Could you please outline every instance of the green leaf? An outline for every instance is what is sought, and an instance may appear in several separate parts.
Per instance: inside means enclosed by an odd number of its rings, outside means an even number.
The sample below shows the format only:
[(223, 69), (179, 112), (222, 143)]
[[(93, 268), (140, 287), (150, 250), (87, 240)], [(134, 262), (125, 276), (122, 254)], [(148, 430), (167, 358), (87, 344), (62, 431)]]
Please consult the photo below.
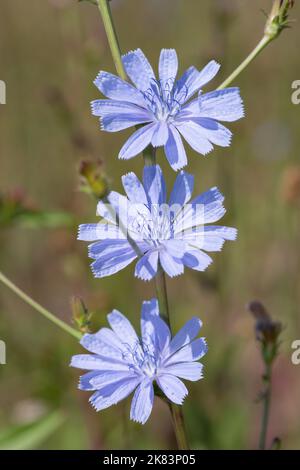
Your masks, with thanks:
[(20, 425), (12, 426), (0, 432), (0, 450), (27, 450), (36, 449), (41, 444), (62, 425), (64, 418), (60, 411), (56, 411), (50, 414), (30, 423)]

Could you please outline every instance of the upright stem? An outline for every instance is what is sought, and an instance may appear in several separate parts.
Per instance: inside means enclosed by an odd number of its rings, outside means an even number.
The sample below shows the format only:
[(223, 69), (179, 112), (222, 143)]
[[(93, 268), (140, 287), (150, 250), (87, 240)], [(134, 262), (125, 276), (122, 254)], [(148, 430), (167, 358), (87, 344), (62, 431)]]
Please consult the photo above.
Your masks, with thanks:
[(235, 69), (232, 73), (218, 88), (218, 90), (224, 89), (225, 88), (229, 86), (240, 74), (257, 56), (274, 38), (273, 36), (265, 35), (264, 35), (257, 45), (241, 64)]
[(144, 149), (143, 154), (144, 160), (144, 164), (147, 166), (155, 165), (156, 161), (156, 148), (155, 148), (150, 144)]
[(58, 318), (54, 315), (48, 310), (35, 301), (20, 289), (1, 272), (0, 273), (0, 281), (10, 289), (29, 305), (42, 315), (60, 328), (68, 333), (77, 339), (81, 339), (82, 335), (81, 333), (63, 321)]
[(122, 61), (120, 48), (110, 9), (109, 0), (97, 0), (98, 7), (100, 12), (106, 33), (111, 52), (115, 65), (118, 75), (124, 80), (126, 80), (126, 73)]
[[(126, 80), (126, 75), (122, 61), (120, 48), (113, 21), (108, 0), (97, 0), (98, 5), (104, 25), (113, 58), (117, 72), (122, 79)], [(186, 451), (188, 448), (187, 440), (185, 432), (184, 421), (182, 410), (179, 406), (172, 403), (170, 406), (178, 448)], [(170, 323), (169, 318), (169, 312), (167, 296), (165, 276), (163, 270), (160, 268), (156, 278), (156, 287), (157, 295), (160, 307), (160, 313), (169, 326)], [(145, 165), (154, 165), (156, 160), (155, 149), (150, 145), (143, 151), (144, 161)]]
[[(176, 437), (177, 445), (180, 450), (188, 450), (189, 448), (185, 428), (183, 412), (181, 407), (173, 403), (169, 402), (170, 411), (171, 411), (174, 429)], [(158, 300), (159, 304), (160, 314), (167, 324), (170, 326), (170, 319), (169, 308), (166, 285), (166, 281), (165, 274), (161, 267), (159, 267), (158, 272), (155, 278), (156, 290)]]
[(266, 364), (265, 372), (263, 378), (265, 384), (265, 388), (263, 396), (263, 409), (261, 423), (261, 427), (259, 439), (259, 450), (266, 450), (266, 441), (267, 433), (269, 418), (270, 411), (271, 395), (271, 372), (272, 368), (271, 364)]

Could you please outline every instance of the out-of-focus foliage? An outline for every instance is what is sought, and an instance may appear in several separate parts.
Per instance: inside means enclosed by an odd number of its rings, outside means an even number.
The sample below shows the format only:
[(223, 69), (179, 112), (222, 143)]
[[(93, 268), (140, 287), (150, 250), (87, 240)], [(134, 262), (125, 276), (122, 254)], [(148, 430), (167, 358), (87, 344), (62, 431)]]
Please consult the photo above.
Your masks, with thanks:
[(40, 228), (44, 227), (49, 228), (54, 228), (74, 225), (74, 217), (70, 214), (66, 212), (49, 212), (40, 210), (31, 205), (26, 202), (24, 195), (21, 191), (15, 191), (4, 194), (0, 194), (0, 227), (9, 226), (15, 224), (28, 228)]
[[(260, 407), (254, 402), (261, 383), (262, 366), (253, 334), (253, 325), (243, 306), (251, 299), (259, 298), (283, 325), (279, 354), (274, 367), (272, 407), (269, 440), (279, 435), (283, 448), (300, 448), (299, 392), (300, 370), (290, 360), (292, 341), (300, 337), (300, 289), (299, 212), (300, 202), (299, 123), (300, 107), (291, 103), (292, 81), (299, 79), (299, 27), (295, 22), (259, 56), (234, 84), (240, 86), (245, 103), (246, 118), (231, 125), (234, 135), (230, 149), (217, 149), (205, 158), (190, 150), (188, 171), (195, 175), (195, 194), (215, 185), (225, 194), (227, 213), (221, 223), (239, 228), (238, 240), (213, 256), (214, 262), (205, 273), (190, 272), (168, 283), (173, 330), (178, 330), (191, 316), (200, 315), (209, 349), (204, 361), (204, 380), (189, 385), (190, 394), (184, 407), (190, 439), (195, 448), (249, 448), (257, 446)], [(67, 321), (71, 320), (70, 298), (75, 295), (83, 299), (94, 314), (89, 325), (91, 332), (106, 324), (106, 314), (114, 307), (127, 314), (138, 330), (141, 300), (154, 297), (153, 286), (133, 278), (133, 266), (110, 278), (98, 280), (92, 278), (85, 243), (78, 242), (74, 220), (83, 223), (96, 221), (96, 200), (80, 191), (78, 172), (79, 162), (103, 160), (111, 189), (121, 191), (120, 176), (132, 170), (141, 177), (141, 158), (118, 162), (117, 154), (131, 131), (114, 134), (100, 132), (97, 120), (90, 115), (90, 101), (100, 96), (92, 82), (100, 69), (115, 72), (97, 8), (89, 3), (72, 0), (2, 0), (0, 8), (0, 79), (6, 82), (7, 105), (0, 105), (0, 193), (7, 196), (16, 187), (23, 187), (41, 214), (34, 221), (54, 211), (63, 214), (63, 221), (39, 224), (35, 230), (28, 230), (18, 215), (14, 223), (1, 223), (0, 265), (2, 270), (32, 296)], [(0, 339), (5, 340), (7, 348), (7, 364), (0, 367), (0, 430), (25, 424), (20, 407), (26, 400), (41, 401), (46, 410), (62, 410), (64, 421), (56, 430), (31, 446), (38, 448), (65, 449), (96, 448), (174, 448), (174, 441), (168, 408), (158, 398), (147, 426), (128, 423), (129, 400), (98, 414), (88, 404), (88, 394), (76, 390), (80, 371), (71, 370), (68, 366), (71, 355), (84, 352), (74, 339), (59, 331), (0, 286)], [(181, 72), (191, 65), (201, 68), (212, 58), (222, 63), (221, 73), (205, 91), (217, 87), (247, 55), (261, 36), (266, 19), (261, 10), (270, 12), (271, 0), (113, 0), (111, 4), (123, 52), (141, 47), (155, 66), (162, 47), (176, 47), (180, 61)], [(157, 157), (171, 188), (175, 178), (159, 149)], [(290, 18), (300, 18), (300, 2), (295, 2)]]
[(53, 413), (29, 423), (12, 426), (7, 428), (1, 432), (0, 429), (0, 450), (27, 450), (34, 449), (48, 439), (51, 434), (57, 431), (63, 422), (63, 416), (58, 412), (53, 412)]

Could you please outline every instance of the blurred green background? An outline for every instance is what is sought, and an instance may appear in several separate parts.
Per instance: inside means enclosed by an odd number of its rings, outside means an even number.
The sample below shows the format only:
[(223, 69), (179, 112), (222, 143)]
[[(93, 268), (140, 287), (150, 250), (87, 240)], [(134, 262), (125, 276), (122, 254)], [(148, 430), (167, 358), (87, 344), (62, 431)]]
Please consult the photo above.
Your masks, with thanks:
[[(262, 406), (254, 402), (261, 388), (262, 365), (253, 330), (253, 320), (245, 309), (245, 303), (258, 298), (284, 326), (280, 356), (274, 369), (272, 409), (268, 441), (279, 435), (285, 448), (300, 448), (300, 419), (299, 402), (300, 368), (291, 363), (291, 342), (300, 337), (299, 299), (300, 295), (299, 209), (300, 205), (299, 121), (300, 107), (291, 103), (291, 82), (300, 78), (299, 57), (300, 26), (295, 22), (236, 80), (245, 102), (246, 118), (229, 126), (235, 134), (230, 149), (217, 149), (205, 158), (189, 150), (189, 171), (195, 174), (196, 194), (216, 184), (225, 193), (228, 212), (223, 221), (239, 229), (238, 242), (226, 244), (222, 253), (213, 254), (215, 262), (204, 274), (189, 271), (183, 276), (168, 282), (173, 328), (178, 330), (190, 316), (199, 315), (204, 322), (203, 333), (207, 338), (209, 351), (205, 359), (205, 379), (189, 385), (190, 395), (184, 407), (191, 444), (195, 448), (223, 449), (256, 448)], [(78, 166), (81, 159), (102, 159), (114, 190), (121, 190), (120, 176), (130, 170), (142, 172), (141, 156), (127, 162), (117, 160), (118, 150), (131, 131), (112, 134), (100, 132), (97, 119), (91, 116), (89, 102), (100, 96), (92, 82), (100, 69), (115, 72), (96, 6), (74, 0), (0, 0), (0, 78), (7, 84), (7, 105), (0, 105), (0, 178), (1, 208), (0, 257), (1, 269), (30, 295), (66, 321), (71, 322), (70, 297), (79, 294), (93, 313), (93, 330), (106, 323), (105, 315), (113, 308), (119, 308), (137, 327), (141, 301), (154, 295), (152, 285), (133, 278), (133, 265), (113, 277), (97, 281), (91, 276), (85, 243), (76, 241), (76, 224), (96, 221), (94, 200), (79, 190)], [(130, 399), (98, 414), (88, 405), (88, 393), (76, 391), (79, 372), (68, 367), (71, 355), (82, 351), (76, 341), (42, 318), (0, 284), (0, 337), (7, 345), (7, 365), (0, 365), (0, 448), (87, 449), (150, 448), (174, 448), (174, 438), (168, 409), (157, 398), (151, 420), (143, 427), (128, 421)], [(203, 67), (212, 57), (222, 64), (221, 72), (207, 90), (219, 84), (250, 51), (261, 37), (265, 20), (262, 10), (269, 11), (272, 1), (266, 0), (112, 0), (112, 8), (123, 52), (140, 46), (156, 67), (161, 47), (174, 47), (178, 51), (181, 72), (191, 65)], [(160, 151), (158, 157), (171, 185), (175, 178)], [(10, 218), (16, 207), (22, 214), (24, 204), (34, 216)], [(294, 18), (300, 18), (299, 2), (291, 13)]]

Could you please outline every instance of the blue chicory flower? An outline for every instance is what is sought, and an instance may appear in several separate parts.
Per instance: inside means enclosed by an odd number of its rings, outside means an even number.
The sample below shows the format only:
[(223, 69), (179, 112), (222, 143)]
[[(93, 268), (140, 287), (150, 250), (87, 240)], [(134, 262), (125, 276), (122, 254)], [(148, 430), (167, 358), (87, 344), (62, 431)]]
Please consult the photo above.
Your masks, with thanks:
[[(242, 101), (239, 94), (239, 89), (234, 87), (202, 94), (202, 87), (212, 80), (219, 70), (220, 65), (214, 61), (209, 62), (203, 70), (199, 71), (192, 66), (187, 69), (180, 79), (176, 80), (178, 65), (177, 55), (175, 49), (162, 49), (159, 61), (159, 79), (157, 79), (149, 62), (141, 50), (137, 49), (126, 54), (122, 57), (125, 70), (133, 85), (112, 74), (102, 71), (98, 75), (94, 83), (107, 99), (96, 100), (92, 102), (92, 113), (100, 118), (102, 129), (109, 132), (115, 132), (135, 126), (143, 125), (132, 134), (120, 151), (119, 158), (124, 159), (132, 158), (144, 150), (150, 143), (155, 147), (164, 146), (166, 156), (172, 168), (176, 170), (183, 168), (187, 163), (187, 159), (181, 136), (197, 152), (204, 155), (212, 150), (214, 144), (224, 147), (230, 146), (232, 133), (218, 121), (234, 122), (244, 116)], [(192, 99), (198, 91), (199, 97)]]
[(80, 379), (79, 387), (81, 390), (94, 391), (89, 401), (97, 411), (105, 409), (121, 401), (135, 390), (131, 405), (130, 419), (143, 424), (148, 420), (152, 410), (154, 398), (154, 381), (171, 402), (181, 405), (188, 392), (187, 388), (180, 379), (194, 381), (201, 380), (203, 367), (198, 361), (207, 353), (207, 348), (204, 338), (195, 339), (198, 334), (202, 324), (198, 318), (192, 318), (172, 339), (169, 328), (159, 315), (158, 303), (156, 299), (143, 302), (141, 316), (141, 332), (142, 336), (140, 340), (131, 324), (123, 314), (115, 310), (107, 316), (108, 321), (111, 328), (101, 328), (96, 334), (85, 334), (80, 341), (81, 345), (93, 354), (83, 354), (73, 356), (70, 365), (77, 368), (88, 370)]
[[(213, 260), (206, 252), (220, 251), (225, 240), (234, 240), (237, 233), (236, 229), (217, 225), (206, 225), (217, 221), (226, 213), (223, 203), (224, 198), (216, 187), (212, 188), (190, 201), (193, 190), (194, 179), (192, 175), (182, 171), (178, 174), (168, 202), (165, 182), (160, 166), (145, 166), (142, 184), (134, 173), (125, 174), (122, 179), (123, 184), (127, 197), (113, 191), (108, 194), (109, 206), (102, 201), (98, 202), (97, 211), (103, 219), (98, 223), (80, 225), (78, 239), (93, 242), (89, 247), (89, 256), (95, 260), (91, 266), (95, 277), (100, 278), (116, 273), (127, 266), (139, 256), (134, 275), (144, 280), (150, 280), (156, 275), (159, 264), (170, 277), (178, 276), (183, 273), (185, 266), (203, 272)], [(128, 235), (138, 248), (138, 252), (128, 239)], [(119, 228), (120, 223), (127, 232)]]

